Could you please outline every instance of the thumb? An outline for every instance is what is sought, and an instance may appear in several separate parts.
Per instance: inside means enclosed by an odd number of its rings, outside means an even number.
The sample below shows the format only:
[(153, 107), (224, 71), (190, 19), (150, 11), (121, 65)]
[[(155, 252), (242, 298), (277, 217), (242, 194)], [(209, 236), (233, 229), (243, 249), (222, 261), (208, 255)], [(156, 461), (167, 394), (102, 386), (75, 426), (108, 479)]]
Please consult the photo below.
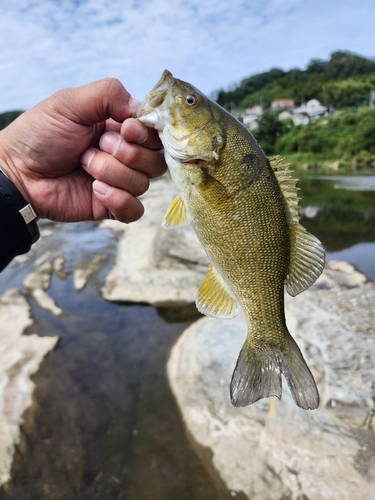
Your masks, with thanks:
[(121, 123), (135, 111), (138, 101), (132, 98), (130, 94), (118, 79), (114, 78), (105, 78), (80, 87), (63, 89), (54, 94), (49, 100), (45, 101), (54, 108), (54, 111), (79, 124), (86, 125), (91, 125), (102, 122), (110, 118)]

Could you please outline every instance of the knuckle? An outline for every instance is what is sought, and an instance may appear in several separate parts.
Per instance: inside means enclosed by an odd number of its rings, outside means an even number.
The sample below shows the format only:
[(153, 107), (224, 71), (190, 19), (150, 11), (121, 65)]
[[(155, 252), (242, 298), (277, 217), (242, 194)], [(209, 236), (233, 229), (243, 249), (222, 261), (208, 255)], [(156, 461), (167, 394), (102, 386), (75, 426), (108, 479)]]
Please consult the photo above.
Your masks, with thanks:
[(129, 191), (135, 196), (139, 196), (143, 194), (148, 190), (150, 181), (148, 176), (145, 174), (141, 172), (136, 171), (132, 171), (132, 175), (130, 179), (129, 180)]
[(144, 212), (144, 208), (141, 202), (130, 194), (126, 192), (118, 193), (109, 209), (116, 219), (122, 222), (127, 223), (133, 222), (137, 220), (142, 216)]
[(150, 179), (146, 174), (142, 173), (140, 174), (139, 185), (139, 195), (143, 194), (149, 189), (150, 183)]
[(104, 177), (110, 167), (110, 160), (111, 158), (106, 154), (101, 153), (97, 153), (94, 157), (90, 165), (90, 173), (96, 178), (102, 181)]
[(132, 166), (134, 166), (137, 162), (139, 156), (139, 152), (137, 147), (124, 141), (125, 142), (122, 142), (119, 149), (117, 153), (117, 158), (125, 164)]
[(153, 163), (153, 167), (151, 172), (150, 173), (150, 177), (153, 178), (158, 177), (162, 175), (166, 172), (167, 168), (167, 165), (165, 161), (164, 152), (163, 150), (159, 151), (156, 151), (155, 158), (155, 162)]
[(119, 79), (110, 77), (102, 79), (103, 84), (105, 87), (109, 95), (115, 94), (114, 95), (123, 93), (124, 89), (124, 88), (122, 84)]

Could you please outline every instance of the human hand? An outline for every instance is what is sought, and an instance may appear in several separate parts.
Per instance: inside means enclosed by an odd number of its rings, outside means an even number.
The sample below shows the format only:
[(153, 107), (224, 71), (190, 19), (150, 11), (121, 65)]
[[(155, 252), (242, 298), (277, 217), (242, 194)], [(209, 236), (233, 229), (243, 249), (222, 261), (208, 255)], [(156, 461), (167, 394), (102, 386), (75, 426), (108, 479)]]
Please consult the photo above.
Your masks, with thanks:
[(25, 198), (33, 207), (39, 217), (59, 221), (101, 220), (114, 217), (123, 222), (131, 222), (141, 217), (144, 209), (137, 197), (148, 189), (150, 178), (162, 175), (166, 169), (161, 144), (156, 132), (130, 117), (138, 105), (118, 80), (107, 78), (81, 87), (62, 90), (25, 112), (0, 133), (0, 165)]

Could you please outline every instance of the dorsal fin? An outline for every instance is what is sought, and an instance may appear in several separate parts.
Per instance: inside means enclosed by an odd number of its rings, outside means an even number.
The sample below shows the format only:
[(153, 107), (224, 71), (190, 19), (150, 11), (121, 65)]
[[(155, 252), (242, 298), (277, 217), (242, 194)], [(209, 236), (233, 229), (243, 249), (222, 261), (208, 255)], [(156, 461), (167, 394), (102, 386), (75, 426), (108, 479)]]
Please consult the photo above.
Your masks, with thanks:
[(275, 157), (269, 158), (270, 165), (277, 179), (283, 195), (286, 201), (289, 210), (290, 218), (291, 218), (290, 223), (298, 223), (299, 221), (298, 204), (300, 199), (297, 195), (299, 189), (296, 185), (298, 181), (291, 176), (294, 171), (289, 169), (289, 164), (284, 164), (282, 159), (277, 156)]
[(279, 184), (287, 205), (290, 217), (289, 223), (290, 227), (291, 246), (289, 270), (285, 283), (287, 291), (292, 297), (303, 291), (313, 284), (323, 271), (325, 260), (325, 251), (320, 241), (303, 227), (299, 223), (298, 203), (300, 199), (297, 195), (299, 188), (296, 187), (297, 180), (293, 179), (291, 175), (293, 171), (288, 169), (288, 164), (284, 164), (282, 159), (278, 157), (269, 158), (270, 165), (274, 172)]

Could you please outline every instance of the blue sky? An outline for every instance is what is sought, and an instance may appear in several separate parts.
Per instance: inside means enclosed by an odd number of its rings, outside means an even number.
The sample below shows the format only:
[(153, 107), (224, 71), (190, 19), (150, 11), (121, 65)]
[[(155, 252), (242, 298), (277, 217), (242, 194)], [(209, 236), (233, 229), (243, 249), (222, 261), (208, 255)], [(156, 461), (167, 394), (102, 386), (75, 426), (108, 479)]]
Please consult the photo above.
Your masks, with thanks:
[(3, 0), (0, 4), (0, 112), (15, 109), (26, 109), (61, 88), (81, 85), (103, 77), (112, 76), (119, 78), (135, 98), (142, 99), (158, 80), (163, 70), (168, 69), (177, 77), (190, 82), (208, 94), (220, 88), (227, 88), (239, 82), (245, 77), (277, 67), (287, 70), (295, 67), (304, 68), (312, 58), (328, 59), (331, 52), (339, 49), (352, 51), (368, 57), (375, 57), (375, 36), (374, 32), (375, 0), (121, 0)]

